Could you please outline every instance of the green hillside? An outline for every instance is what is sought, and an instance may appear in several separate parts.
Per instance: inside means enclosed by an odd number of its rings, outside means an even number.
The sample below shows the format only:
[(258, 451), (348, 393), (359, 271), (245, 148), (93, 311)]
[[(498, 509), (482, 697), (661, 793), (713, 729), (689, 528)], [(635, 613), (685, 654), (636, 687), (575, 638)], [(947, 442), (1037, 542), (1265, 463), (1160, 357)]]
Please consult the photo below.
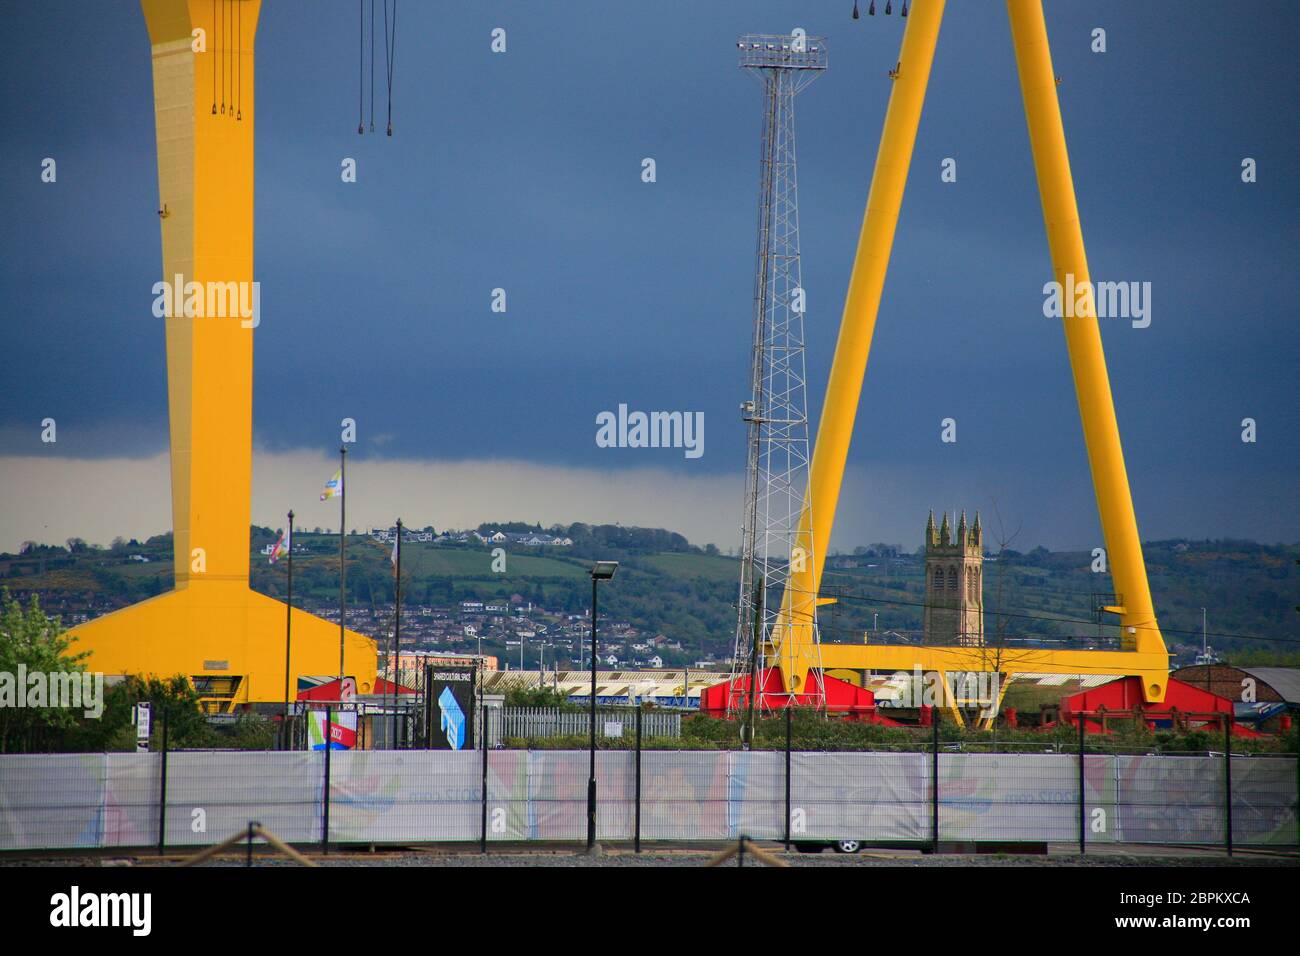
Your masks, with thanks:
[[(561, 621), (590, 609), (590, 561), (602, 557), (622, 562), (616, 579), (601, 588), (602, 620), (625, 622), (642, 635), (662, 635), (682, 648), (659, 653), (667, 665), (727, 656), (733, 647), (739, 563), (733, 558), (693, 547), (683, 537), (659, 530), (574, 524), (563, 530), (573, 539), (572, 547), (505, 548), (506, 570), (494, 572), (492, 548), (479, 544), (403, 544), (403, 604), (414, 615), (421, 607), (452, 612), (464, 601), (530, 603)], [(1183, 663), (1200, 648), (1201, 607), (1208, 608), (1210, 643), (1220, 654), (1257, 655), (1296, 650), (1296, 604), (1300, 604), (1299, 547), (1236, 542), (1163, 541), (1144, 545), (1156, 607), (1170, 648)], [(20, 555), (0, 554), (0, 583), (19, 595), (37, 592), (46, 606), (72, 624), (165, 591), (172, 586), (170, 534), (98, 548), (75, 540), (68, 547), (29, 545)], [(1107, 635), (1112, 631), (1093, 620), (1094, 596), (1114, 589), (1108, 574), (1093, 574), (1088, 552), (1050, 552), (1040, 548), (1026, 554), (1011, 551), (985, 560), (986, 636), (1056, 638)], [(822, 593), (838, 598), (820, 614), (824, 641), (861, 642), (864, 630), (920, 632), (924, 598), (922, 563), (917, 555), (875, 545), (829, 558)], [(386, 634), (394, 592), (389, 546), (364, 535), (348, 536), (348, 599), (363, 632)], [(294, 562), (295, 603), (317, 612), (338, 606), (338, 535), (299, 532)], [(252, 588), (275, 597), (284, 597), (286, 562), (270, 565), (261, 550), (277, 538), (275, 529), (253, 528), (251, 536)], [(484, 651), (506, 654), (505, 640), (485, 643)], [(488, 528), (529, 529), (527, 525), (484, 525)]]

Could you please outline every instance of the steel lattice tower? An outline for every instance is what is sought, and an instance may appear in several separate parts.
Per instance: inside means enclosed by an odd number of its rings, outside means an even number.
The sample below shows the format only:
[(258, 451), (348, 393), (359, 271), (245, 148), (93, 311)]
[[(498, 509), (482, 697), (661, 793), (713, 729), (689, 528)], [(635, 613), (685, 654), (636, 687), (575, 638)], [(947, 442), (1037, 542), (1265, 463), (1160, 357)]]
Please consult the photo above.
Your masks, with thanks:
[[(805, 297), (801, 283), (794, 98), (828, 66), (825, 40), (796, 33), (792, 36), (745, 35), (739, 39), (740, 66), (763, 82), (764, 99), (756, 262), (751, 398), (740, 407), (749, 432), (741, 574), (729, 711), (739, 715), (752, 705), (741, 683), (764, 671), (785, 635), (773, 634), (793, 565), (813, 561), (811, 533), (799, 530), (808, 482), (810, 455), (805, 379), (804, 326)], [(813, 622), (814, 640), (804, 643), (799, 653), (816, 657), (804, 666), (821, 669), (819, 643), (816, 639), (815, 594), (791, 596)], [(821, 699), (821, 683), (798, 690)]]

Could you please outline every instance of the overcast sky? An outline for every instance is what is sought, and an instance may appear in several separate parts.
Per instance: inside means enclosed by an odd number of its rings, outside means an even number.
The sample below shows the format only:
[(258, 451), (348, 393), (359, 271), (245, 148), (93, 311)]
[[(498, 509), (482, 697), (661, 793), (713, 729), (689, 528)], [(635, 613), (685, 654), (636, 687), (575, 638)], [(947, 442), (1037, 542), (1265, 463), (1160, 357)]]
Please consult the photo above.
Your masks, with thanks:
[[(254, 521), (277, 526), (291, 506), (312, 526), (338, 520), (318, 499), (346, 415), (360, 426), (347, 511), (356, 524), (464, 525), (490, 519), (658, 524), (729, 550), (739, 542), (745, 435), (736, 410), (748, 386), (761, 89), (735, 65), (738, 33), (806, 31), (829, 38), (830, 70), (798, 97), (799, 177), (811, 414), (816, 427), (902, 28), (900, 17), (850, 19), (851, 2), (402, 2), (397, 30), (392, 139), (384, 137), (381, 79), (376, 135), (357, 136), (357, 4), (267, 0), (259, 33), (255, 275), (262, 285), (262, 323), (256, 334)], [(1295, 3), (1050, 3), (1046, 14), (1093, 278), (1151, 283), (1151, 326), (1101, 323), (1142, 537), (1300, 538), (1296, 467), (1297, 10)], [(149, 41), (137, 5), (53, 2), (5, 7), (0, 62), (8, 114), (0, 129), (0, 289), (4, 330), (0, 385), (0, 544), (152, 534), (169, 528), (164, 332), (150, 310), (161, 263)], [(1041, 314), (1049, 261), (1004, 5), (950, 2), (935, 61), (860, 408), (835, 546), (886, 540), (916, 546), (929, 508), (997, 509), (1022, 546), (1095, 547), (1101, 537), (1060, 323)], [(618, 407), (704, 412), (706, 451), (598, 448), (595, 416)], [(57, 158), (58, 183), (40, 183), (41, 158)], [(40, 442), (42, 418), (58, 420), (58, 444)], [(342, 158), (358, 160), (358, 183), (340, 182)], [(957, 443), (939, 442), (944, 417), (957, 419)], [(492, 28), (507, 30), (507, 53), (489, 51)], [(957, 159), (957, 183), (939, 181), (944, 157)], [(1242, 158), (1257, 160), (1258, 183), (1241, 182)], [(507, 313), (489, 310), (494, 287), (507, 289)], [(642, 158), (656, 159), (657, 183), (641, 182)], [(1090, 52), (1093, 27), (1106, 29), (1106, 53)], [(1240, 441), (1245, 417), (1258, 421), (1258, 442)]]

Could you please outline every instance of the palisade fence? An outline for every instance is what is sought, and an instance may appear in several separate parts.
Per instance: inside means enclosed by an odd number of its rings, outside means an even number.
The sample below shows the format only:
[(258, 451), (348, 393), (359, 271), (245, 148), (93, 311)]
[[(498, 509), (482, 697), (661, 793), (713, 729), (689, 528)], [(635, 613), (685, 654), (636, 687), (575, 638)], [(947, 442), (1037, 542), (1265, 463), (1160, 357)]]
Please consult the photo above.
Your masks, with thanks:
[[(506, 739), (524, 741), (570, 736), (589, 737), (590, 717), (589, 712), (563, 711), (558, 708), (506, 707), (488, 707), (491, 716), (490, 745), (500, 747)], [(419, 701), (405, 702), (399, 707), (382, 707), (369, 710), (357, 724), (357, 744), (360, 749), (425, 749), (441, 736), (435, 727), (430, 735), (423, 726), (424, 714)], [(623, 710), (599, 710), (596, 716), (596, 734), (603, 744), (615, 740), (631, 741), (636, 731), (635, 711)], [(645, 711), (642, 715), (642, 734), (648, 738), (680, 738), (683, 713), (669, 711)], [(303, 718), (299, 715), (289, 723), (293, 750), (304, 746), (305, 734)]]
[[(1077, 843), (1080, 852), (1099, 844), (1170, 844), (1297, 850), (1297, 755), (1254, 755), (1090, 752), (1081, 737), (1078, 752), (969, 752), (946, 749), (936, 731), (929, 745), (858, 752), (608, 749), (596, 751), (598, 840), (610, 841), (724, 841), (743, 836), (799, 843), (845, 839), (936, 848), (971, 843)], [(584, 842), (589, 753), (585, 750), (484, 750), (222, 751), (0, 755), (0, 851), (89, 848), (189, 847), (214, 843), (254, 820), (294, 844), (407, 844), (431, 842)]]
[[(500, 736), (515, 739), (546, 738), (564, 736), (587, 736), (590, 732), (590, 716), (588, 712), (570, 712), (552, 708), (505, 707), (503, 711), (504, 728)], [(647, 737), (680, 738), (682, 713), (666, 711), (645, 711), (642, 715), (642, 734)], [(624, 711), (598, 711), (596, 717), (596, 734), (604, 739), (628, 736), (635, 732), (635, 716)]]

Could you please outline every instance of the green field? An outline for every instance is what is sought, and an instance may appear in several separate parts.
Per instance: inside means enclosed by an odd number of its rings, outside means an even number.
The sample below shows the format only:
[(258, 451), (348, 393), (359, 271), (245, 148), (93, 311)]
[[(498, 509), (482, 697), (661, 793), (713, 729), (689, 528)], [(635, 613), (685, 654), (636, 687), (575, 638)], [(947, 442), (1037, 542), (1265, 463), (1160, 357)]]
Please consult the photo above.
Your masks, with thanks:
[[(739, 563), (735, 558), (705, 552), (666, 532), (618, 527), (576, 525), (575, 546), (559, 550), (506, 548), (506, 572), (493, 572), (491, 547), (410, 543), (403, 546), (403, 603), (451, 608), (466, 600), (507, 600), (515, 594), (541, 608), (567, 613), (585, 612), (590, 606), (589, 566), (593, 558), (612, 558), (622, 563), (615, 580), (601, 589), (601, 611), (640, 629), (684, 642), (686, 659), (729, 654), (734, 640)], [(1184, 659), (1199, 650), (1200, 607), (1209, 608), (1210, 644), (1221, 653), (1266, 653), (1292, 650), (1297, 639), (1293, 606), (1300, 591), (1299, 547), (1238, 542), (1163, 542), (1143, 545), (1155, 603), (1169, 648)], [(106, 549), (81, 545), (75, 549), (41, 546), (20, 555), (0, 555), (0, 583), (19, 594), (36, 593), (62, 613), (102, 612), (159, 594), (172, 586), (171, 536), (167, 535)], [(1092, 620), (1093, 597), (1113, 590), (1110, 576), (1092, 573), (1087, 552), (1049, 552), (1041, 548), (1024, 555), (1011, 551), (985, 564), (985, 628), (987, 637), (1078, 637), (1112, 633)], [(857, 643), (867, 629), (920, 630), (925, 592), (921, 563), (914, 554), (885, 559), (863, 555), (831, 561), (823, 581), (823, 595), (838, 598), (819, 613), (824, 641)], [(348, 540), (348, 602), (354, 607), (384, 608), (394, 599), (390, 546), (356, 534)], [(337, 536), (299, 532), (297, 542), (312, 553), (294, 556), (295, 599), (328, 606), (338, 598)], [(259, 550), (276, 539), (274, 530), (254, 528), (251, 538), (251, 587), (274, 597), (284, 597), (286, 561), (272, 566)], [(148, 564), (130, 560), (132, 553), (150, 557)]]
[(637, 562), (675, 578), (693, 578), (716, 582), (725, 582), (739, 586), (739, 563), (737, 559), (722, 556), (674, 553), (650, 555)]

